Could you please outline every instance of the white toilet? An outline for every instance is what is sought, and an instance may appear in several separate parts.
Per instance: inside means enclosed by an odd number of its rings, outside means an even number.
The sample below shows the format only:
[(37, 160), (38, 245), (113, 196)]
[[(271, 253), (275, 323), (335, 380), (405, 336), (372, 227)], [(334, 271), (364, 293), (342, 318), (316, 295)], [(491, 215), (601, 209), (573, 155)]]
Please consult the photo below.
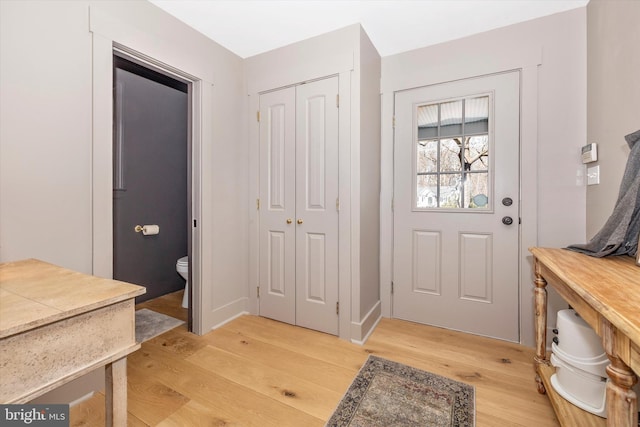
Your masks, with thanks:
[(188, 308), (189, 294), (188, 273), (189, 269), (188, 256), (185, 256), (176, 261), (176, 270), (186, 281), (185, 285), (185, 289), (182, 304), (182, 308)]

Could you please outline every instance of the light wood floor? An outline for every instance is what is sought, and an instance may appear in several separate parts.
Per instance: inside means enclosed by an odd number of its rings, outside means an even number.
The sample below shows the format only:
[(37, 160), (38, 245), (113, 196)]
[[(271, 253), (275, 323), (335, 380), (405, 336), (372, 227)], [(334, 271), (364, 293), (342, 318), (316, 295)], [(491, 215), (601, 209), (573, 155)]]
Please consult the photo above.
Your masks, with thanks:
[[(128, 357), (128, 405), (130, 426), (293, 426), (298, 427), (323, 426), (369, 354), (374, 354), (473, 385), (476, 391), (477, 427), (518, 426), (559, 426), (546, 396), (537, 394), (534, 378), (533, 349), (504, 342), (393, 319), (383, 319), (364, 346), (356, 345), (329, 335), (254, 316), (243, 316), (204, 336), (189, 334), (184, 325), (142, 344), (142, 348)], [(71, 426), (104, 426), (104, 394), (97, 394), (92, 398), (70, 409)], [(185, 319), (187, 311), (179, 307), (182, 291), (140, 304), (137, 308), (147, 308)]]

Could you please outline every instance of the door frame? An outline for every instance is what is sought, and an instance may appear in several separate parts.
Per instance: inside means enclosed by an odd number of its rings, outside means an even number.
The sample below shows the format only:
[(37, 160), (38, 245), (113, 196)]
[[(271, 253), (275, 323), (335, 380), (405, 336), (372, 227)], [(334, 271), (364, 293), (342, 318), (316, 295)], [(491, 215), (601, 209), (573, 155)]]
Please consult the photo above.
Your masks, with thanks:
[[(193, 174), (193, 163), (194, 159), (193, 154), (193, 109), (194, 111), (193, 99), (194, 83), (195, 79), (184, 72), (171, 70), (152, 59), (146, 59), (140, 54), (126, 47), (114, 42), (113, 55), (125, 59), (149, 70), (151, 70), (187, 85), (187, 144), (186, 148), (187, 166), (186, 170), (187, 184), (187, 223), (184, 227), (188, 227), (187, 234), (187, 256), (190, 261), (193, 259), (193, 235), (196, 230), (193, 226), (194, 217), (193, 212), (193, 183), (196, 177)], [(193, 292), (190, 292), (188, 296), (188, 310), (189, 312), (187, 322), (189, 332), (192, 328), (191, 318), (193, 303), (192, 298)], [(188, 283), (193, 283), (192, 262), (189, 262), (188, 275)]]
[(537, 245), (537, 200), (538, 100), (538, 68), (542, 63), (542, 50), (540, 46), (525, 47), (516, 52), (502, 52), (498, 54), (487, 47), (491, 61), (480, 62), (460, 68), (460, 58), (469, 57), (478, 58), (481, 53), (477, 51), (477, 46), (462, 45), (459, 49), (449, 49), (435, 66), (422, 50), (408, 53), (406, 58), (383, 68), (387, 76), (381, 83), (382, 103), (381, 174), (380, 253), (380, 292), (383, 317), (392, 317), (393, 227), (394, 126), (395, 92), (414, 88), (487, 75), (517, 70), (521, 71), (520, 94), (520, 214), (521, 222), (519, 252), (519, 281), (520, 343), (531, 346), (535, 343), (534, 328), (533, 295), (531, 280), (533, 265), (528, 248)]
[[(113, 279), (113, 202), (112, 198), (113, 156), (113, 56), (116, 52), (142, 65), (189, 83), (188, 169), (187, 173), (189, 205), (188, 217), (191, 225), (188, 235), (190, 299), (188, 320), (189, 330), (199, 334), (206, 332), (203, 319), (202, 300), (202, 239), (201, 226), (193, 226), (202, 216), (203, 203), (201, 192), (203, 180), (201, 162), (202, 142), (211, 132), (210, 126), (205, 126), (202, 120), (204, 99), (212, 95), (202, 79), (144, 53), (146, 38), (137, 33), (128, 33), (104, 18), (103, 14), (91, 9), (91, 17), (92, 71), (92, 145), (91, 154), (92, 252), (92, 275)], [(123, 34), (135, 34), (128, 39)]]

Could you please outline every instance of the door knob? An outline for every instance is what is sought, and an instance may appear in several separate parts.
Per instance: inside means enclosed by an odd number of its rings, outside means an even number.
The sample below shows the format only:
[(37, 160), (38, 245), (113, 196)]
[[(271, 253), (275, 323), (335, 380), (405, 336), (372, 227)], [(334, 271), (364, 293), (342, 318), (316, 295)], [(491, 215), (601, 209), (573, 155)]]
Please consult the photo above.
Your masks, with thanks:
[(506, 216), (502, 218), (502, 223), (506, 225), (511, 225), (513, 223), (513, 219), (510, 217), (508, 216)]
[(513, 202), (512, 198), (506, 197), (502, 199), (502, 204), (505, 206), (511, 206)]
[(287, 224), (291, 224), (292, 223), (292, 219), (290, 218), (289, 217), (286, 221)]
[(302, 224), (303, 222), (303, 220), (302, 219), (298, 219), (297, 222), (297, 224)]

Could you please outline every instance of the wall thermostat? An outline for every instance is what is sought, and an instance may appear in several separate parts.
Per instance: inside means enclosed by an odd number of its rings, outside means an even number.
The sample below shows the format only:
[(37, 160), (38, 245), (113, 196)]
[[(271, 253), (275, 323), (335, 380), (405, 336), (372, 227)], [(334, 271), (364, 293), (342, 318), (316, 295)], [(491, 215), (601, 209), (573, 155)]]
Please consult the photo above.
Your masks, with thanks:
[(581, 148), (582, 162), (583, 163), (589, 163), (597, 161), (597, 145), (596, 143), (592, 143), (586, 145)]

